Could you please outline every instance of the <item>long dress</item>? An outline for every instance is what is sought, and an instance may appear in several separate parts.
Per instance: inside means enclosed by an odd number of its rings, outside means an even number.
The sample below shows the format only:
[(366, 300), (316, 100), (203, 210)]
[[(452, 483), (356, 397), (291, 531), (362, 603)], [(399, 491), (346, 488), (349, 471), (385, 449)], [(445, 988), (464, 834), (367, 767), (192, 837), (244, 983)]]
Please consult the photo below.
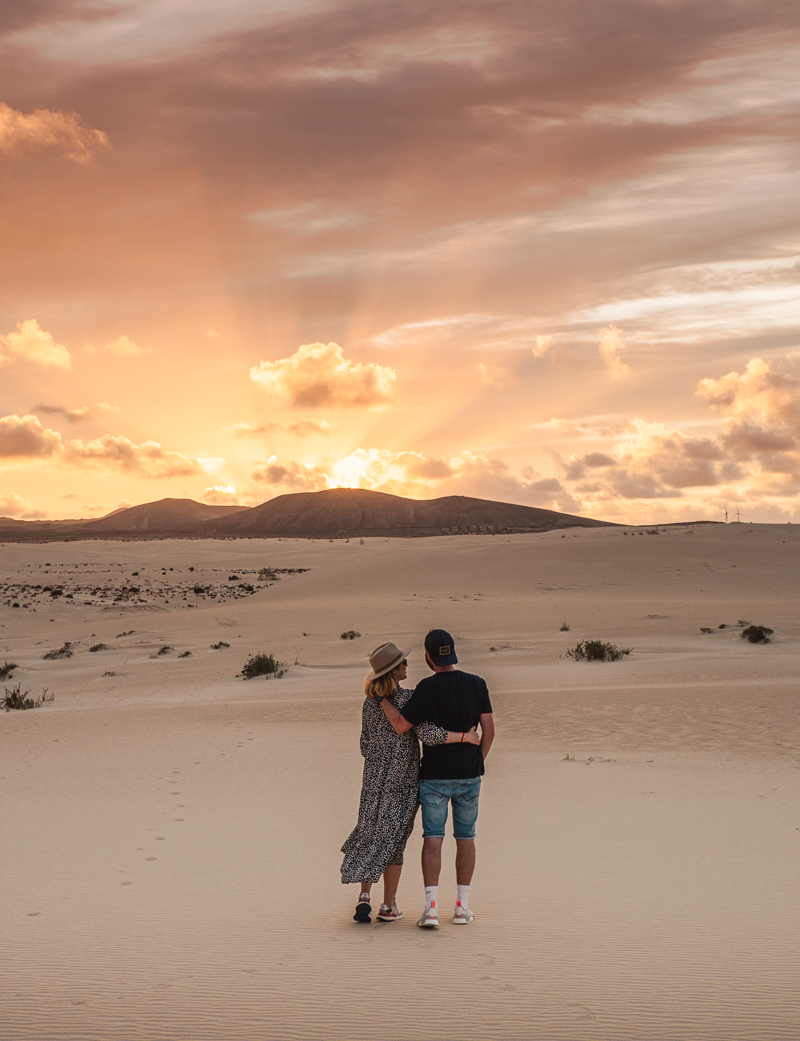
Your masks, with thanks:
[[(365, 698), (362, 711), (361, 753), (365, 760), (357, 824), (340, 850), (345, 854), (341, 869), (342, 883), (377, 882), (388, 864), (402, 864), (405, 845), (413, 829), (418, 806), (419, 739), (428, 744), (445, 744), (447, 739), (447, 731), (428, 722), (423, 723), (402, 735), (397, 734), (379, 704), (371, 698)], [(399, 688), (390, 701), (401, 710), (413, 693), (411, 689)]]

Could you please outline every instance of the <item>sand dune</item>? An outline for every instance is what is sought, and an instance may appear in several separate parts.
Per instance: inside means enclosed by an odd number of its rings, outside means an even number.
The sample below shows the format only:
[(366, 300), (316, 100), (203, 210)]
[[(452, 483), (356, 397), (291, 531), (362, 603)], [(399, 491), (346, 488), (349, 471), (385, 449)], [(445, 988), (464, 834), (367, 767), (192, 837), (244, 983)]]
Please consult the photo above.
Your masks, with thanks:
[[(55, 694), (55, 702), (33, 711), (0, 714), (4, 985), (0, 993), (0, 1040), (9, 1041), (144, 1039), (452, 1039), (794, 1041), (800, 1019), (797, 883), (800, 705), (798, 701), (800, 528), (733, 525), (642, 532), (621, 528), (573, 529), (536, 535), (415, 539), (107, 542), (2, 545), (5, 590), (0, 598), (0, 659), (19, 666), (8, 683)], [(455, 632), (463, 666), (487, 677), (499, 726), (484, 785), (471, 927), (424, 934), (413, 925), (421, 904), (419, 825), (412, 839), (399, 895), (404, 921), (360, 927), (350, 921), (355, 891), (338, 883), (339, 847), (355, 820), (361, 764), (358, 749), (361, 680), (368, 651), (388, 636), (418, 645), (433, 624)], [(618, 663), (590, 664), (563, 657), (578, 640), (595, 637), (634, 649)], [(237, 679), (247, 654), (270, 650), (291, 667), (279, 681)], [(771, 643), (754, 646), (741, 638), (743, 620), (775, 629)], [(448, 837), (441, 893), (448, 902), (454, 889)], [(46, 661), (44, 654), (67, 643), (73, 656)], [(421, 654), (410, 657), (410, 680), (422, 679)]]

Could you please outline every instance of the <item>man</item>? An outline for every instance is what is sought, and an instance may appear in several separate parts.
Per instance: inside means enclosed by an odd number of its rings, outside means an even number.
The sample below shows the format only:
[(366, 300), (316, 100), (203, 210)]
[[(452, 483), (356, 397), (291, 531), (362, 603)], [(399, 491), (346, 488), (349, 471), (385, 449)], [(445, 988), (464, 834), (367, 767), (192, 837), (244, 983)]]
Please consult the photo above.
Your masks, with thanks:
[(452, 731), (465, 733), (480, 723), (481, 744), (424, 745), (420, 773), (419, 796), (422, 809), (423, 829), (422, 869), (425, 888), (425, 910), (417, 926), (438, 928), (437, 892), (441, 866), (441, 853), (449, 807), (452, 803), (456, 854), (455, 864), (458, 892), (453, 924), (468, 924), (475, 918), (467, 901), (475, 864), (475, 826), (484, 761), (492, 744), (495, 732), (492, 708), (486, 683), (481, 677), (456, 670), (458, 661), (452, 636), (442, 628), (429, 631), (425, 641), (425, 659), (433, 674), (420, 682), (400, 713), (384, 699), (382, 706), (397, 732), (401, 733), (426, 720)]

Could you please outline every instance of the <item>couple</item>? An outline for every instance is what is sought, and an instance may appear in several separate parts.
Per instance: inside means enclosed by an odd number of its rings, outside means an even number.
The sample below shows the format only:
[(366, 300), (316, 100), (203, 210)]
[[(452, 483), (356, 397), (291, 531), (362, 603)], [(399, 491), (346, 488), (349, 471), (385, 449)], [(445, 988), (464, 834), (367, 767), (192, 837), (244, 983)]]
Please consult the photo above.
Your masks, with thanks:
[[(360, 895), (353, 920), (369, 923), (371, 886), (383, 875), (384, 897), (377, 918), (388, 923), (403, 917), (395, 902), (406, 843), (413, 828), (418, 805), (422, 804), (423, 832), (422, 870), (425, 889), (425, 910), (416, 925), (438, 928), (437, 891), (448, 806), (452, 801), (458, 894), (453, 924), (467, 924), (475, 918), (468, 906), (468, 894), (475, 864), (475, 826), (484, 761), (494, 739), (494, 723), (488, 690), (484, 679), (455, 669), (458, 662), (452, 637), (442, 629), (430, 630), (424, 642), (426, 663), (433, 673), (412, 690), (399, 686), (407, 674), (407, 649), (401, 650), (393, 643), (382, 644), (368, 657), (372, 671), (365, 678), (365, 700), (362, 712), (361, 753), (365, 760), (358, 823), (343, 846), (342, 883), (360, 882)], [(418, 739), (425, 745), (421, 766)]]

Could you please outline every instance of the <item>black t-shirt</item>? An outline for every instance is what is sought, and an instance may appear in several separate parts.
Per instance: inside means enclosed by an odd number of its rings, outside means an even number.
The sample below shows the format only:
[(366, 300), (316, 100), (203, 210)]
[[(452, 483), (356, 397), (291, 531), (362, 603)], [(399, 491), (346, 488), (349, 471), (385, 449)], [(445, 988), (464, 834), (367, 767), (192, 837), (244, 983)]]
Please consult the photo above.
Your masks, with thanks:
[[(435, 673), (423, 679), (417, 686), (411, 698), (402, 708), (402, 714), (413, 726), (427, 720), (450, 731), (467, 731), (479, 723), (481, 714), (493, 712), (486, 683), (480, 676), (457, 671)], [(423, 747), (423, 757), (420, 770), (420, 779), (466, 779), (480, 776), (485, 772), (480, 746), (467, 743), (443, 744)]]

